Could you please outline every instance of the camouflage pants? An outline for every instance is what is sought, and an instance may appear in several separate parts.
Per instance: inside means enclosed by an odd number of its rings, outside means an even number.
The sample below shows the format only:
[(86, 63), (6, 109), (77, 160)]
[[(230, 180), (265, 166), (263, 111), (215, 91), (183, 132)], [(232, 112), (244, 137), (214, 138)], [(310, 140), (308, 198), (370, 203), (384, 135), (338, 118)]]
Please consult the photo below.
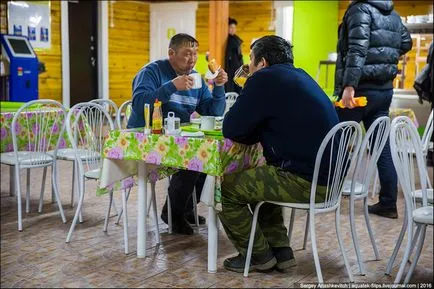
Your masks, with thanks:
[[(296, 175), (273, 166), (265, 166), (225, 176), (222, 185), (222, 210), (219, 214), (220, 219), (229, 238), (237, 249), (242, 255), (246, 255), (252, 222), (252, 214), (248, 206), (249, 204), (253, 212), (257, 203), (264, 200), (271, 201), (295, 203), (309, 203), (310, 199), (311, 183)], [(253, 247), (253, 255), (261, 255), (268, 251), (270, 247), (287, 247), (289, 243), (286, 227), (284, 225), (282, 207), (268, 203), (264, 203), (259, 210), (258, 222)], [(316, 197), (316, 202), (324, 201), (325, 187), (318, 186)]]

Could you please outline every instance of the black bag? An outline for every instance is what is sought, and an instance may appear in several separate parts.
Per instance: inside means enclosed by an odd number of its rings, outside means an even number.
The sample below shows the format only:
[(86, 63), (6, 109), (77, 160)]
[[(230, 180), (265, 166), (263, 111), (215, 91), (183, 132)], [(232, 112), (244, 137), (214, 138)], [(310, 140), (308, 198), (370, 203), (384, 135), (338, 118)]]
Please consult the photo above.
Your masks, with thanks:
[(418, 75), (415, 80), (414, 87), (419, 97), (419, 102), (423, 104), (423, 101), (433, 102), (433, 60), (432, 53), (433, 55), (433, 43), (431, 43), (427, 60), (427, 64)]

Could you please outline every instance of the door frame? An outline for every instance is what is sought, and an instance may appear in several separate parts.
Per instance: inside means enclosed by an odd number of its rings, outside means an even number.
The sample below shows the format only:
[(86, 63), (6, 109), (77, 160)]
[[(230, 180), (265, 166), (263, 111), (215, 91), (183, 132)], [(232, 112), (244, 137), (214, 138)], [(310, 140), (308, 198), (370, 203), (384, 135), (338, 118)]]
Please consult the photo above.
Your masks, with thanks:
[[(98, 74), (98, 99), (109, 99), (109, 69), (108, 30), (108, 1), (98, 1), (97, 8), (98, 19), (97, 30), (98, 38), (97, 42), (98, 48), (97, 54)], [(61, 1), (61, 42), (62, 64), (62, 103), (66, 108), (70, 108), (70, 65), (69, 42), (69, 28), (68, 5), (69, 1)]]

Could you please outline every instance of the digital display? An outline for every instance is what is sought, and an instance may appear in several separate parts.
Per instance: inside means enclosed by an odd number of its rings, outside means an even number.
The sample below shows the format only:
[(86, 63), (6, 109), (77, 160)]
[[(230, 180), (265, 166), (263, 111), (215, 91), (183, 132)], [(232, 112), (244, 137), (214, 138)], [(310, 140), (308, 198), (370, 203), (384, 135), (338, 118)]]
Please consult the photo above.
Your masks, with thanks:
[(9, 38), (8, 40), (12, 49), (13, 49), (14, 53), (17, 54), (32, 55), (32, 53), (27, 43), (24, 39), (17, 39)]

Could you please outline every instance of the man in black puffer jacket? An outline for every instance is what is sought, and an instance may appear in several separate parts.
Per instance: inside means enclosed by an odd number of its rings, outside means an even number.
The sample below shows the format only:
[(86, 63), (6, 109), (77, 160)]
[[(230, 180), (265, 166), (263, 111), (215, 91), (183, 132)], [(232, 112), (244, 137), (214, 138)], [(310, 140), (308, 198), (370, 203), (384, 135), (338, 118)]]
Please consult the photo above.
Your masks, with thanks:
[[(412, 49), (412, 40), (406, 28), (402, 23), (400, 17), (393, 9), (393, 1), (356, 0), (349, 5), (339, 30), (338, 51), (335, 78), (335, 94), (341, 97), (346, 108), (337, 110), (341, 121), (354, 120), (359, 122), (363, 121), (366, 131), (377, 117), (388, 116), (393, 94), (393, 80), (396, 76), (398, 71), (397, 64), (400, 56)], [(381, 186), (379, 203), (369, 207), (369, 212), (391, 218), (397, 218), (396, 202), (397, 198), (397, 176), (391, 157), (389, 141), (388, 140), (377, 164)], [(358, 96), (366, 96), (368, 101), (367, 106), (362, 108), (354, 108), (354, 99)]]

